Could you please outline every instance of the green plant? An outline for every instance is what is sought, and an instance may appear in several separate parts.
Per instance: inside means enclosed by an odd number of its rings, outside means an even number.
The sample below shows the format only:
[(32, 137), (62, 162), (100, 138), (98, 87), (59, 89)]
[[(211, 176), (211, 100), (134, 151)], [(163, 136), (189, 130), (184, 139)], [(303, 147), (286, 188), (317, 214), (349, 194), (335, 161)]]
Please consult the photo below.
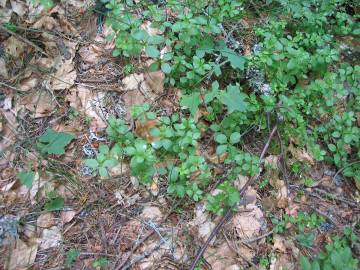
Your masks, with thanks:
[(32, 188), (33, 181), (35, 177), (35, 172), (31, 171), (23, 171), (18, 173), (17, 176), (22, 184), (26, 186), (29, 190)]
[(63, 209), (64, 203), (64, 198), (58, 195), (56, 192), (52, 191), (47, 193), (47, 196), (45, 205), (45, 209), (49, 211), (54, 211)]
[(337, 270), (344, 269), (349, 270), (354, 269), (352, 270), (358, 269), (358, 260), (352, 256), (352, 252), (347, 239), (343, 238), (335, 237), (332, 243), (326, 245), (325, 250), (318, 255), (315, 259), (311, 261), (307, 257), (301, 256), (300, 259), (300, 265), (303, 270), (316, 270), (321, 269), (328, 270), (326, 269), (333, 270), (331, 269)]
[(45, 133), (39, 137), (37, 145), (37, 147), (42, 154), (51, 154), (60, 155), (65, 153), (65, 148), (74, 138), (74, 136), (68, 133), (62, 132), (57, 132), (51, 129), (47, 129)]
[(92, 169), (95, 175), (97, 170), (98, 171), (100, 176), (105, 178), (109, 177), (107, 169), (115, 166), (119, 163), (118, 159), (119, 159), (121, 153), (121, 149), (119, 145), (115, 144), (110, 150), (108, 146), (104, 144), (100, 144), (99, 147), (99, 151), (97, 154), (95, 159), (86, 159), (85, 161), (85, 165), (86, 165)]
[(80, 252), (78, 250), (74, 249), (72, 249), (68, 250), (65, 254), (65, 258), (66, 256), (65, 262), (66, 266), (71, 266), (73, 262), (76, 258), (80, 256)]
[(99, 268), (97, 267), (101, 268), (106, 267), (108, 265), (108, 261), (107, 258), (103, 257), (100, 258), (94, 261), (92, 265), (95, 268)]

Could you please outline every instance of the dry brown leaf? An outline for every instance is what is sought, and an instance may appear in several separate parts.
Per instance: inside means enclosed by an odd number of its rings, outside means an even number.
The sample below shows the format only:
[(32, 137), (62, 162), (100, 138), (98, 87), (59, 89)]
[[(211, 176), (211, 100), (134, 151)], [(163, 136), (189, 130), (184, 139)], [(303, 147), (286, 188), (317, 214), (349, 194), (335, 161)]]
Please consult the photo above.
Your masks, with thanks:
[(53, 113), (56, 106), (52, 96), (46, 91), (38, 91), (34, 94), (25, 96), (21, 99), (20, 103), (26, 107), (29, 111), (33, 112), (32, 118), (38, 118), (48, 116), (52, 114)]
[(51, 82), (51, 89), (54, 90), (61, 90), (68, 89), (74, 84), (77, 74), (76, 75), (76, 70), (74, 70), (74, 63), (71, 61), (66, 61), (66, 62), (62, 64), (60, 68), (58, 69), (54, 75), (54, 77)]
[(211, 270), (216, 270), (237, 269), (232, 267), (237, 264), (237, 254), (230, 248), (226, 242), (224, 242), (218, 246), (214, 247), (210, 247), (206, 249), (204, 256), (207, 262), (211, 265)]
[(8, 79), (9, 77), (9, 76), (6, 66), (5, 60), (2, 58), (0, 58), (0, 77), (1, 75), (4, 79)]
[(69, 209), (67, 210), (65, 210), (61, 212), (61, 217), (62, 223), (63, 225), (71, 221), (75, 216), (77, 212), (73, 210)]
[(32, 239), (32, 241), (27, 244), (22, 241), (23, 240), (17, 239), (16, 244), (16, 246), (14, 250), (12, 250), (10, 259), (9, 264), (8, 264), (6, 269), (11, 270), (27, 269), (27, 267), (29, 267), (34, 263), (36, 256), (38, 248), (38, 244), (36, 243), (36, 239)]
[(302, 149), (295, 147), (291, 144), (288, 148), (291, 153), (296, 160), (302, 162), (309, 163), (307, 164), (313, 165), (315, 164), (314, 159), (311, 155), (312, 154), (308, 153), (305, 149)]
[(152, 136), (150, 132), (152, 128), (156, 127), (157, 123), (157, 120), (149, 120), (144, 123), (143, 123), (140, 121), (136, 121), (136, 123), (135, 134), (139, 137), (140, 137), (144, 139), (148, 142), (151, 143), (157, 140), (157, 138)]
[[(6, 23), (10, 21), (12, 12), (11, 8), (5, 8), (5, 6), (1, 8), (0, 9), (0, 23)], [(0, 0), (3, 1), (5, 0)]]
[(219, 156), (215, 154), (209, 157), (208, 159), (211, 163), (216, 164), (220, 164), (224, 163), (224, 162), (228, 155), (228, 153), (223, 153), (223, 154)]
[(16, 118), (16, 116), (10, 111), (6, 111), (2, 109), (0, 109), (0, 120), (2, 128), (0, 135), (1, 135), (0, 140), (0, 152), (4, 151), (15, 142), (17, 133), (16, 131), (18, 124)]
[(34, 86), (37, 86), (38, 82), (38, 78), (34, 77), (31, 77), (27, 78), (21, 81), (20, 86), (20, 90), (23, 91), (28, 91), (36, 87)]
[(24, 53), (26, 44), (16, 38), (12, 36), (11, 35), (4, 43), (3, 41), (3, 46), (5, 50), (6, 53), (16, 58), (21, 58)]
[(115, 177), (122, 176), (129, 173), (130, 169), (129, 170), (129, 165), (123, 161), (122, 160), (119, 164), (115, 166), (108, 169), (108, 171), (111, 177)]
[(74, 108), (78, 111), (87, 115), (87, 116), (93, 118), (90, 125), (93, 130), (102, 129), (106, 127), (107, 125), (106, 121), (104, 120), (103, 111), (107, 110), (103, 104), (103, 100), (105, 96), (105, 92), (94, 92), (84, 86), (78, 85), (78, 86), (70, 89), (70, 93), (66, 96), (66, 100), (70, 103), (70, 106)]
[(44, 229), (41, 235), (40, 244), (40, 249), (47, 249), (52, 247), (56, 247), (60, 245), (62, 241), (62, 235), (60, 229), (56, 226), (54, 226), (49, 229)]
[(278, 164), (279, 160), (279, 156), (274, 155), (270, 155), (265, 158), (264, 163), (265, 167), (268, 167), (274, 170), (278, 170), (279, 169)]
[(161, 211), (158, 207), (152, 206), (146, 206), (143, 210), (141, 216), (142, 218), (146, 220), (150, 220), (156, 222), (160, 222), (162, 219), (163, 215)]
[(158, 177), (156, 174), (153, 178), (153, 180), (150, 186), (150, 191), (153, 196), (157, 196), (159, 194), (159, 190)]
[(154, 93), (159, 94), (163, 93), (164, 89), (164, 84), (165, 74), (161, 71), (158, 71), (154, 72), (149, 72), (144, 74), (145, 81), (150, 88)]
[(57, 221), (53, 213), (49, 212), (48, 213), (44, 213), (40, 215), (37, 219), (37, 223), (36, 223), (38, 227), (42, 229), (43, 228), (49, 228), (53, 226), (57, 223)]
[(22, 16), (27, 12), (27, 9), (24, 3), (19, 1), (13, 0), (10, 1), (13, 12), (15, 12), (17, 15)]

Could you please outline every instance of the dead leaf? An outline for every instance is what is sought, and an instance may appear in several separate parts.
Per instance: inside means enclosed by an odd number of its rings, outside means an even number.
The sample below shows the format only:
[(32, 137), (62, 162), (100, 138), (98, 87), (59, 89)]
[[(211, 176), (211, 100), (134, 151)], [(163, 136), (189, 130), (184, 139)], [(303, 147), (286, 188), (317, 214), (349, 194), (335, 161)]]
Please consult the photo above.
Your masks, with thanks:
[(8, 79), (9, 77), (9, 76), (6, 66), (5, 60), (2, 58), (0, 58), (0, 77), (1, 75), (4, 79)]
[[(198, 236), (205, 242), (208, 238), (212, 232), (216, 225), (214, 222), (211, 221), (207, 221), (199, 225), (198, 230)], [(210, 244), (211, 246), (214, 242), (214, 239)]]
[(141, 216), (142, 218), (146, 220), (150, 220), (154, 222), (160, 222), (162, 219), (163, 215), (161, 211), (158, 207), (152, 206), (146, 206), (143, 210)]
[(16, 246), (14, 250), (12, 250), (10, 260), (8, 266), (7, 264), (7, 269), (12, 270), (16, 270), (25, 268), (29, 267), (34, 263), (36, 256), (38, 248), (38, 244), (37, 244), (35, 239), (31, 239), (33, 240), (27, 244), (22, 241), (23, 240), (17, 239), (16, 244)]
[(102, 129), (108, 126), (104, 118), (103, 111), (106, 111), (103, 101), (105, 96), (105, 92), (93, 91), (83, 86), (79, 85), (70, 89), (70, 93), (66, 96), (66, 100), (70, 103), (70, 106), (74, 108), (78, 111), (92, 118), (91, 124), (90, 125), (93, 130)]
[(157, 120), (149, 120), (144, 123), (143, 123), (140, 121), (136, 121), (136, 123), (135, 134), (141, 138), (145, 139), (148, 143), (151, 143), (157, 140), (157, 138), (153, 136), (152, 136), (150, 132), (152, 128), (156, 127), (157, 123)]
[(223, 270), (231, 268), (232, 270), (234, 266), (232, 266), (237, 264), (237, 259), (238, 255), (230, 248), (226, 242), (224, 242), (218, 246), (214, 247), (210, 247), (206, 249), (204, 256), (207, 262), (211, 265), (211, 269), (214, 270)]
[(56, 106), (55, 102), (53, 101), (53, 97), (46, 91), (36, 91), (36, 93), (31, 95), (28, 95), (22, 98), (20, 102), (23, 105), (30, 111), (34, 113), (32, 116), (34, 118), (38, 118), (48, 116), (55, 112), (54, 111), (54, 110)]
[(4, 43), (3, 41), (3, 46), (5, 50), (6, 53), (16, 58), (21, 58), (23, 55), (25, 51), (25, 48), (26, 44), (16, 38), (12, 36), (11, 35)]
[(76, 75), (76, 70), (74, 70), (74, 65), (72, 61), (67, 61), (55, 72), (54, 77), (50, 83), (51, 85), (51, 89), (54, 90), (61, 90), (68, 89), (74, 84), (77, 74)]
[(150, 186), (150, 191), (153, 196), (157, 196), (159, 193), (158, 177), (156, 174), (153, 178), (153, 180)]
[(103, 55), (104, 51), (99, 47), (93, 44), (92, 44), (88, 46), (82, 46), (79, 50), (78, 52), (83, 62), (90, 64), (94, 64), (99, 62), (99, 58)]
[(49, 212), (48, 213), (44, 213), (40, 215), (37, 219), (37, 223), (36, 223), (39, 228), (48, 228), (54, 226), (57, 222), (57, 221), (53, 213)]
[(129, 170), (129, 165), (123, 161), (120, 161), (118, 165), (115, 166), (108, 169), (108, 171), (111, 177), (115, 177), (122, 176), (129, 173), (130, 169)]
[(235, 215), (232, 220), (231, 226), (234, 230), (238, 238), (244, 240), (258, 236), (261, 234), (262, 229), (266, 223), (263, 213), (259, 207), (254, 204), (248, 204), (245, 209), (248, 211), (244, 212), (240, 212)]
[(270, 155), (266, 157), (264, 161), (265, 167), (268, 167), (274, 170), (278, 170), (279, 169), (278, 164), (279, 160), (279, 156), (274, 155)]
[(13, 12), (14, 12), (21, 17), (27, 12), (27, 9), (24, 3), (19, 1), (12, 0), (10, 1)]
[(309, 163), (307, 164), (313, 165), (315, 164), (314, 160), (310, 153), (309, 153), (304, 149), (300, 149), (291, 144), (288, 148), (288, 149), (296, 160), (302, 162)]
[(20, 86), (20, 90), (23, 91), (28, 91), (36, 87), (34, 86), (37, 86), (38, 82), (38, 78), (34, 77), (31, 77), (27, 78), (21, 81)]
[(164, 89), (164, 84), (165, 74), (161, 71), (157, 71), (153, 72), (149, 72), (144, 74), (145, 81), (150, 88), (154, 93), (159, 94), (163, 93)]
[(76, 213), (76, 211), (70, 209), (66, 209), (68, 210), (65, 210), (61, 212), (61, 216), (62, 224), (65, 224), (69, 222), (75, 217)]
[(49, 229), (44, 229), (41, 235), (40, 248), (41, 249), (47, 249), (52, 247), (56, 247), (60, 245), (62, 241), (62, 235), (59, 228), (56, 226), (54, 226)]

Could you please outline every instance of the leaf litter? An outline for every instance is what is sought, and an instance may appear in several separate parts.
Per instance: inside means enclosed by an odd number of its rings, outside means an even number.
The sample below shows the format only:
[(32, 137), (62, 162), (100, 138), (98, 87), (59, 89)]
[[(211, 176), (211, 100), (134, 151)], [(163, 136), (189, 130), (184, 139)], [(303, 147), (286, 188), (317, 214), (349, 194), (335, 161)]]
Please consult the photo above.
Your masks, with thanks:
[[(93, 40), (82, 40), (73, 18), (69, 17), (63, 2), (48, 10), (32, 1), (1, 0), (0, 18), (1, 22), (9, 22), (13, 13), (23, 17), (25, 26), (40, 31), (27, 36), (29, 40), (37, 39), (47, 56), (39, 54), (19, 70), (16, 62), (37, 51), (36, 47), (8, 33), (2, 45), (6, 53), (15, 63), (0, 57), (0, 75), (8, 85), (14, 85), (20, 95), (9, 94), (15, 89), (0, 85), (11, 99), (1, 108), (0, 145), (2, 172), (9, 167), (21, 175), (14, 173), (1, 182), (0, 201), (7, 205), (5, 212), (1, 212), (0, 223), (1, 249), (11, 253), (9, 260), (1, 259), (0, 263), (10, 269), (47, 269), (49, 265), (63, 266), (64, 251), (73, 249), (80, 250), (79, 255), (74, 260), (74, 268), (92, 267), (93, 262), (103, 254), (110, 260), (125, 262), (140, 269), (151, 269), (155, 267), (172, 267), (180, 269), (191, 262), (195, 246), (202, 246), (220, 219), (206, 212), (204, 200), (178, 212), (170, 208), (171, 201), (166, 198), (162, 179), (158, 177), (147, 187), (139, 186), (137, 177), (130, 176), (129, 164), (124, 163), (110, 170), (111, 180), (99, 183), (94, 178), (71, 174), (80, 167), (83, 154), (81, 142), (85, 141), (96, 152), (102, 140), (86, 138), (94, 132), (101, 137), (116, 106), (120, 106), (125, 120), (131, 121), (130, 108), (134, 105), (157, 101), (168, 115), (179, 109), (168, 100), (175, 99), (178, 104), (179, 96), (168, 96), (164, 82), (165, 76), (163, 71), (143, 72), (141, 64), (138, 72), (126, 75), (110, 55), (115, 43), (104, 39), (112, 31), (105, 26), (102, 33), (96, 33)], [(205, 252), (204, 258), (212, 269), (238, 269), (248, 266), (265, 254), (271, 253), (269, 269), (296, 269), (296, 259), (300, 252), (292, 238), (274, 233), (270, 242), (265, 235), (271, 235), (273, 230), (267, 217), (265, 196), (260, 196), (264, 192), (249, 188), (244, 196), (245, 203), (238, 205), (235, 214)], [(265, 160), (264, 176), (269, 178), (271, 207), (276, 216), (284, 211), (293, 217), (308, 205), (315, 205), (318, 210), (328, 217), (328, 223), (344, 224), (344, 219), (357, 222), (348, 203), (359, 198), (344, 199), (344, 190), (334, 189), (332, 178), (324, 178), (318, 186), (312, 186), (305, 190), (305, 197), (301, 202), (288, 195), (293, 187), (287, 187), (280, 164), (282, 156), (269, 155)], [(249, 105), (234, 85), (225, 90), (219, 101), (228, 106), (230, 113), (234, 111), (243, 112)], [(316, 165), (313, 156), (305, 149), (301, 149), (294, 144), (287, 149), (292, 164), (299, 162), (312, 166)], [(203, 155), (222, 172), (226, 155), (215, 155), (210, 146), (203, 143)], [(157, 126), (156, 122), (135, 123), (135, 134), (149, 142), (154, 141), (149, 129)], [(48, 157), (42, 162), (26, 167), (30, 146), (39, 147)], [(200, 119), (205, 115), (198, 109), (200, 98), (189, 95), (183, 105)], [(52, 211), (45, 209), (48, 202), (61, 195), (64, 204)], [(341, 203), (335, 206), (325, 195), (333, 190)], [(151, 35), (162, 35), (148, 23), (141, 26)], [(240, 189), (248, 179), (239, 174), (236, 187)], [(25, 130), (34, 130), (37, 139), (28, 141), (29, 137)], [(83, 7), (82, 1), (71, 1), (70, 6)], [(21, 219), (26, 225), (22, 229), (17, 222)], [(163, 48), (160, 53), (163, 57), (167, 48)], [(45, 173), (44, 166), (52, 173)]]

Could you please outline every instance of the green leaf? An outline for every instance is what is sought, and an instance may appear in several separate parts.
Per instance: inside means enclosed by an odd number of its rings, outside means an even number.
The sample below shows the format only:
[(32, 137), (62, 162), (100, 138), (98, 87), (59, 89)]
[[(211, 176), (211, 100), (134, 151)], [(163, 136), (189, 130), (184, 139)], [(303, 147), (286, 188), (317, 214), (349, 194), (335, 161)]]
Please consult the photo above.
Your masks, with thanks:
[(48, 129), (43, 135), (39, 137), (39, 142), (38, 147), (42, 153), (44, 153), (60, 155), (65, 153), (65, 146), (69, 144), (71, 140), (75, 137), (71, 134), (63, 132), (56, 132), (52, 129)]
[(215, 98), (218, 97), (219, 93), (219, 85), (218, 81), (214, 81), (212, 84), (212, 91), (209, 92), (205, 94), (204, 100), (206, 104), (210, 102)]
[(300, 267), (301, 265), (302, 270), (311, 270), (311, 265), (309, 261), (305, 256), (301, 256), (299, 261), (300, 263)]
[(218, 146), (217, 146), (216, 150), (216, 154), (219, 155), (221, 155), (226, 152), (227, 146), (228, 145), (220, 145)]
[(151, 72), (154, 72), (158, 70), (159, 68), (159, 63), (155, 62), (156, 63), (152, 63), (149, 67), (149, 71)]
[(236, 69), (244, 70), (244, 66), (246, 61), (245, 57), (244, 57), (229, 49), (226, 49), (220, 53), (229, 60), (232, 67)]
[(215, 141), (221, 144), (223, 144), (227, 142), (227, 139), (226, 135), (219, 133), (218, 132), (215, 136)]
[(98, 161), (95, 159), (86, 159), (85, 161), (85, 165), (91, 168), (97, 168), (99, 165)]
[(104, 267), (108, 264), (108, 260), (104, 257), (102, 257), (98, 259), (93, 262), (92, 266), (95, 268), (100, 267)]
[(105, 178), (109, 176), (108, 173), (107, 169), (104, 167), (100, 167), (99, 170), (99, 174), (100, 176)]
[(45, 209), (49, 211), (61, 210), (63, 208), (64, 204), (64, 198), (60, 197), (55, 197), (48, 201), (45, 205)]
[(336, 146), (333, 144), (328, 144), (328, 149), (329, 147), (330, 151), (335, 152), (336, 150)]
[(33, 181), (35, 177), (35, 172), (31, 171), (25, 171), (23, 172), (19, 172), (17, 175), (21, 183), (21, 184), (25, 185), (28, 189), (31, 189), (32, 187)]
[(247, 95), (243, 93), (240, 92), (240, 87), (237, 85), (228, 85), (226, 93), (222, 93), (221, 97), (221, 102), (228, 107), (227, 108), (229, 114), (235, 111), (244, 112), (247, 110), (248, 103), (244, 101), (247, 97)]
[(169, 74), (171, 71), (172, 70), (170, 65), (167, 63), (162, 63), (161, 65), (161, 69), (165, 74)]
[(180, 100), (180, 105), (185, 107), (188, 108), (192, 116), (196, 116), (195, 115), (201, 102), (200, 99), (200, 93), (196, 92), (193, 93), (189, 95), (183, 95), (181, 101)]
[(240, 141), (241, 135), (239, 132), (235, 132), (231, 134), (230, 139), (230, 143), (233, 144), (238, 143)]
[(65, 262), (67, 266), (70, 266), (74, 260), (75, 259), (79, 256), (80, 256), (80, 252), (78, 250), (74, 249), (70, 249), (70, 250), (66, 252), (65, 257), (66, 255), (66, 262)]
[(158, 58), (160, 56), (160, 52), (159, 51), (155, 46), (148, 46), (145, 48), (145, 52), (149, 57), (154, 58)]

